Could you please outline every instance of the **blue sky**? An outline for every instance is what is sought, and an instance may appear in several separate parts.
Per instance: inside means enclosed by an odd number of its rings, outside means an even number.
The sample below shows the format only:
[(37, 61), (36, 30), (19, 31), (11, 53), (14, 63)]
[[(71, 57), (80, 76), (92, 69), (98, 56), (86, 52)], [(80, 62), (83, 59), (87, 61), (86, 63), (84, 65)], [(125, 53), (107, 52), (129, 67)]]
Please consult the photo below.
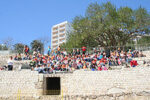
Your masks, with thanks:
[(96, 1), (100, 3), (111, 1), (118, 8), (121, 6), (128, 6), (134, 9), (138, 8), (140, 5), (145, 8), (146, 8), (149, 13), (150, 11), (150, 0), (0, 0), (0, 44), (3, 39), (12, 38), (14, 39), (14, 43), (21, 42), (21, 43), (30, 44), (31, 41), (38, 38), (43, 37), (50, 37), (51, 31), (51, 27), (54, 25), (67, 20), (67, 21), (71, 22), (74, 17), (78, 15), (84, 15), (85, 11), (89, 4)]

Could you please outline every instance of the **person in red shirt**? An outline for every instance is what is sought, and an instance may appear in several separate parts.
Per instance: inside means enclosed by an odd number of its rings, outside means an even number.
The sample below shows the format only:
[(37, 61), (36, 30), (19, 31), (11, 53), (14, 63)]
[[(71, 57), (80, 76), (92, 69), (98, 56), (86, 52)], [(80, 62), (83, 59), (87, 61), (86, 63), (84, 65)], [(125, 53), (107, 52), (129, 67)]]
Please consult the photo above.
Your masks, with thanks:
[(136, 60), (132, 60), (130, 63), (131, 67), (136, 67), (138, 64)]
[(86, 52), (86, 47), (84, 45), (82, 48), (82, 53), (85, 54)]
[(26, 56), (29, 52), (29, 48), (26, 44), (24, 48), (25, 55), (26, 53)]
[(102, 71), (102, 66), (100, 65), (98, 65), (98, 71)]

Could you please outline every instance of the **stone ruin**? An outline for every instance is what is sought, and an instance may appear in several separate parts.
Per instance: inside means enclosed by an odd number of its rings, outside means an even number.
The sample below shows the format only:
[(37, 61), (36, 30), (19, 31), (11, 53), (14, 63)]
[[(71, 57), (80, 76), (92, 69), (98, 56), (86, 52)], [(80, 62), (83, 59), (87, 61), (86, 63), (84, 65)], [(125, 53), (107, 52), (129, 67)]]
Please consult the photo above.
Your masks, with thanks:
[(143, 66), (143, 60), (149, 61), (150, 56), (149, 52), (145, 52), (148, 56), (145, 58), (134, 58), (140, 61), (138, 61), (139, 65), (137, 67), (133, 68), (124, 68), (114, 70), (102, 71), (90, 71), (78, 70), (71, 73), (66, 73), (44, 74), (38, 74), (38, 72), (29, 70), (23, 70), (17, 71), (19, 70), (11, 71), (0, 71), (0, 100), (17, 100), (15, 99), (22, 100), (150, 100), (150, 67), (148, 66)]
[(99, 71), (81, 71), (83, 70), (76, 71), (72, 73), (62, 74), (64, 73), (48, 74), (38, 74), (38, 72), (28, 70), (16, 71), (1, 71), (0, 74), (0, 100), (16, 100), (17, 98), (21, 98), (21, 100), (149, 100), (150, 98), (150, 67), (137, 67), (135, 68), (126, 68), (122, 70)]

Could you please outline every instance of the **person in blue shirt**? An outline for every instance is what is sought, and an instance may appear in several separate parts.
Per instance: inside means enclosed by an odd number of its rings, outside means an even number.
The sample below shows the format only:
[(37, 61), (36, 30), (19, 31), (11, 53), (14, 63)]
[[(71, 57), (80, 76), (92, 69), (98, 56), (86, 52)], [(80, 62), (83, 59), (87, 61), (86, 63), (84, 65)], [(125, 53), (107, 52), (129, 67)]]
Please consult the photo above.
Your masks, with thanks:
[(51, 49), (49, 45), (48, 47), (48, 55), (50, 55), (51, 51)]
[(103, 54), (102, 52), (98, 58), (98, 60), (101, 60), (103, 58)]

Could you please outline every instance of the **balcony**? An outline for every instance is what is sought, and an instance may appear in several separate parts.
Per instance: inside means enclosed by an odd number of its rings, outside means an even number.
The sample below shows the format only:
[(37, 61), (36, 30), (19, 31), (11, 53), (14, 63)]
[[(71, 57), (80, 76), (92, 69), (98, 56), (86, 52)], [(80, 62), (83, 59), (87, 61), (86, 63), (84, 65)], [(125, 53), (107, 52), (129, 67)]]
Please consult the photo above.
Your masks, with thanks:
[(61, 45), (65, 43), (66, 42), (60, 42), (59, 45)]
[(60, 42), (59, 41), (59, 45), (60, 45), (66, 42), (65, 40)]
[(61, 25), (59, 28), (59, 30), (61, 30), (65, 29), (65, 25)]
[(60, 32), (59, 35), (65, 35), (65, 32)]
[(60, 34), (59, 37), (61, 38), (65, 37), (65, 34), (63, 33), (64, 34)]
[(58, 26), (55, 27), (54, 26), (52, 30), (54, 31), (58, 31)]
[(65, 24), (63, 24), (59, 26), (59, 28), (63, 28), (67, 25)]
[(57, 38), (53, 38), (52, 41), (57, 41), (59, 39)]
[(52, 32), (52, 34), (53, 36), (58, 35), (58, 31), (54, 32)]
[(58, 36), (56, 35), (51, 38), (54, 40), (58, 39)]
[(65, 32), (65, 28), (61, 28), (60, 27), (59, 32), (64, 33)]
[(53, 32), (58, 32), (58, 30), (53, 30)]
[(52, 42), (53, 44), (57, 44), (58, 42), (58, 40), (53, 40)]
[(55, 46), (59, 44), (58, 43), (54, 43), (51, 45)]
[(53, 49), (57, 48), (58, 45), (53, 45), (52, 47)]
[(65, 38), (63, 38), (59, 39), (60, 42), (64, 42), (65, 40)]

